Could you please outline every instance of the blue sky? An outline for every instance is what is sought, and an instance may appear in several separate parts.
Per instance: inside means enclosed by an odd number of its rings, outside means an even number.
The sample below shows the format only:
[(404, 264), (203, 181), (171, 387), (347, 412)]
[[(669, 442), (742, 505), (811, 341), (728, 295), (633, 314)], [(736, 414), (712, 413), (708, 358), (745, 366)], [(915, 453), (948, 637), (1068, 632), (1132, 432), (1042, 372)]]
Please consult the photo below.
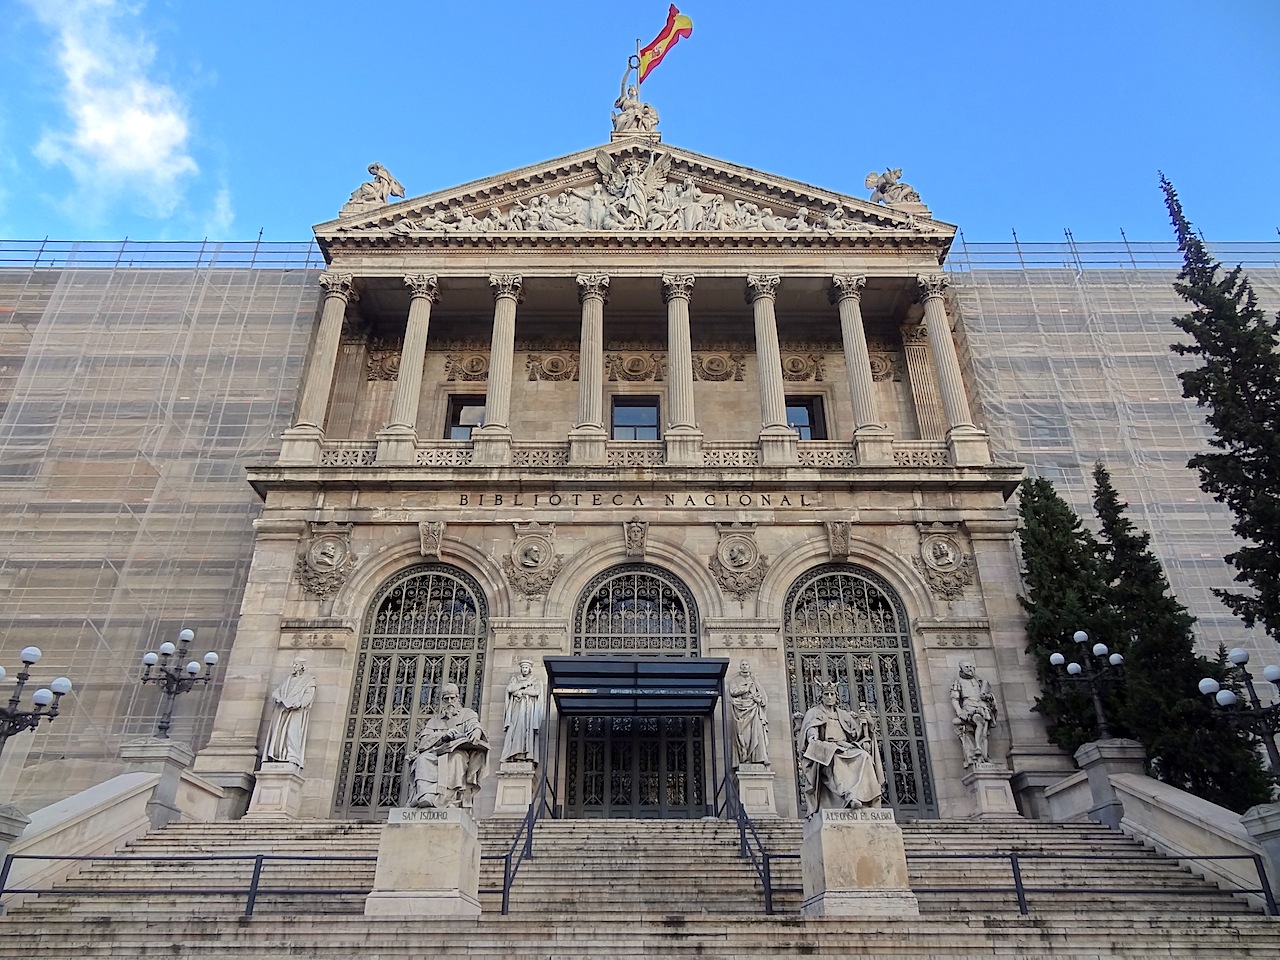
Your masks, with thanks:
[[(329, 220), (376, 159), (406, 185), (410, 197), (607, 142), (610, 107), (636, 37), (649, 41), (665, 21), (666, 1), (582, 2), (255, 0), (0, 0), (0, 237), (92, 239), (306, 239), (312, 224)], [(684, 0), (695, 27), (644, 84), (668, 143), (860, 197), (868, 171), (900, 166), (938, 218), (960, 224), (968, 241), (1059, 241), (1068, 227), (1078, 241), (1170, 238), (1156, 179), (1162, 168), (1176, 184), (1192, 219), (1211, 241), (1276, 240), (1280, 219), (1280, 4), (1273, 0), (1109, 0), (876, 4), (855, 2)]]

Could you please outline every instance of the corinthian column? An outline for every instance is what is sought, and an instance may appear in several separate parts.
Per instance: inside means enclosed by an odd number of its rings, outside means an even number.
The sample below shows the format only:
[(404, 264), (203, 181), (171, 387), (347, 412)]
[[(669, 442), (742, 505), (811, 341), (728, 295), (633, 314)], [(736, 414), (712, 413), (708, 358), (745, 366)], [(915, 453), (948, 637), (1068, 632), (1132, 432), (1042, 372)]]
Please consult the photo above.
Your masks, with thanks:
[(953, 461), (958, 467), (991, 462), (985, 434), (974, 425), (943, 297), (947, 284), (947, 277), (940, 275), (917, 276), (918, 298), (923, 302), (925, 325), (931, 345), (944, 414), (947, 422), (947, 441), (952, 450)]
[(522, 278), (517, 275), (493, 275), (489, 279), (495, 298), (484, 425), (472, 431), (473, 449), (473, 461), (478, 464), (501, 464), (508, 461), (511, 441), (510, 412), (516, 309), (517, 305), (522, 299)]
[(577, 422), (569, 435), (571, 463), (603, 463), (606, 457), (605, 443), (607, 439), (603, 415), (603, 308), (607, 300), (609, 277), (601, 274), (577, 276), (581, 309), (581, 322), (579, 376), (579, 409)]
[(410, 288), (411, 298), (396, 385), (388, 425), (378, 436), (379, 445), (377, 458), (379, 462), (413, 463), (415, 454), (416, 429), (431, 307), (438, 298), (438, 280), (436, 275), (406, 275), (403, 282)]
[(324, 435), (323, 429), (347, 304), (358, 301), (353, 275), (326, 272), (320, 275), (319, 281), (325, 292), (321, 319), (311, 350), (298, 407), (298, 416), (295, 425), (282, 434), (281, 463), (318, 463)]
[(853, 438), (856, 446), (859, 463), (887, 463), (892, 461), (892, 435), (879, 417), (864, 325), (860, 305), (861, 292), (866, 283), (866, 276), (833, 276), (830, 300), (838, 306), (854, 422)]
[(667, 463), (701, 465), (701, 434), (697, 429), (694, 412), (692, 355), (689, 319), (689, 303), (694, 282), (693, 276), (663, 274), (662, 279), (663, 296), (667, 305), (668, 323), (668, 428), (664, 435)]
[(784, 383), (782, 373), (775, 310), (776, 291), (780, 281), (778, 276), (749, 275), (747, 279), (746, 299), (753, 307), (762, 429), (759, 438), (762, 462), (766, 464), (792, 464), (797, 462), (798, 435), (787, 425)]

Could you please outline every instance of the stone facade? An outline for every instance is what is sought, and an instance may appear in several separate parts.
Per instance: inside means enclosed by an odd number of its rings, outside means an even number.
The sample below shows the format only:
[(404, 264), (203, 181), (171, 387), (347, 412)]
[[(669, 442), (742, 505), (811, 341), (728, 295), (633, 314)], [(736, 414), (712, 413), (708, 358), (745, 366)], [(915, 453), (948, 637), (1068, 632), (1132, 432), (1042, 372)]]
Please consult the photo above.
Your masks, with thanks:
[[(1008, 765), (1025, 811), (1037, 812), (1036, 786), (1057, 779), (1070, 762), (1047, 746), (1032, 705), (1035, 680), (1023, 657), (1010, 496), (1022, 470), (992, 463), (985, 434), (975, 425), (947, 311), (947, 286), (939, 271), (955, 231), (915, 202), (909, 212), (801, 185), (662, 145), (650, 138), (617, 138), (607, 146), (425, 198), (363, 209), (315, 228), (329, 265), (294, 425), (284, 432), (279, 461), (251, 467), (249, 480), (264, 501), (245, 596), (213, 729), (194, 769), (228, 790), (227, 816), (247, 803), (267, 724), (271, 686), (304, 647), (318, 687), (309, 720), (300, 816), (376, 816), (393, 801), (400, 755), (446, 679), (458, 682), (493, 743), (501, 743), (505, 684), (522, 657), (651, 653), (663, 610), (600, 641), (587, 595), (615, 571), (642, 579), (612, 615), (636, 617), (655, 582), (683, 598), (684, 653), (734, 661), (747, 656), (771, 707), (770, 764), (780, 816), (799, 816), (794, 718), (814, 703), (822, 680), (841, 682), (845, 699), (866, 701), (880, 722), (890, 792), (912, 816), (974, 815), (952, 719), (949, 688), (963, 659), (992, 681), (1000, 718), (991, 731), (991, 760)], [(724, 743), (704, 724), (680, 764), (711, 805), (725, 768)], [(573, 736), (550, 703), (546, 770), (563, 798), (568, 780), (585, 775)], [(529, 209), (566, 210), (601, 186), (617, 198), (612, 216), (531, 218)], [(488, 776), (474, 807), (481, 818), (494, 809), (497, 777)], [(470, 633), (440, 626), (465, 594)], [(727, 208), (769, 211), (767, 220), (712, 215)], [(663, 204), (686, 212), (661, 222)]]

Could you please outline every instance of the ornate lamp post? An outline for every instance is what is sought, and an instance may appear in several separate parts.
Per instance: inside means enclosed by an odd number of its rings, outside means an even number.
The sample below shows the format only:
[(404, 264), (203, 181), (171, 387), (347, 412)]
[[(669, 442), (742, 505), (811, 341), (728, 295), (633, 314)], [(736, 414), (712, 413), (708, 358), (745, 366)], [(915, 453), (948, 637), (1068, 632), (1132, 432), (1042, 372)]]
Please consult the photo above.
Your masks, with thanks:
[(140, 679), (142, 684), (157, 683), (163, 692), (165, 708), (157, 727), (156, 738), (168, 739), (172, 716), (177, 696), (190, 691), (198, 683), (207, 684), (212, 678), (212, 672), (219, 659), (218, 654), (209, 650), (203, 657), (204, 671), (202, 675), (200, 663), (193, 660), (185, 663), (189, 646), (195, 635), (192, 630), (183, 628), (178, 635), (178, 646), (168, 641), (161, 644), (157, 652), (153, 651), (146, 653), (142, 659), (144, 670)]
[[(58, 677), (46, 688), (39, 688), (31, 696), (33, 708), (25, 710), (20, 708), (21, 694), (30, 677), (29, 668), (41, 659), (42, 653), (38, 647), (30, 646), (21, 651), (20, 656), (24, 666), (17, 676), (15, 689), (6, 706), (0, 708), (0, 753), (10, 736), (25, 730), (34, 730), (42, 719), (50, 720), (58, 715), (60, 698), (72, 689), (71, 681), (65, 677)], [(0, 666), (0, 681), (7, 675), (4, 668)]]
[[(1099, 729), (1099, 740), (1111, 740), (1113, 736), (1105, 712), (1101, 694), (1109, 671), (1104, 671), (1101, 665), (1095, 666), (1092, 658), (1083, 655), (1078, 661), (1067, 662), (1063, 653), (1054, 652), (1049, 658), (1050, 664), (1056, 667), (1065, 665), (1066, 679), (1085, 683), (1091, 695)], [(1098, 642), (1092, 646), (1093, 657), (1101, 660), (1106, 657), (1106, 663), (1117, 668), (1125, 661), (1120, 653), (1111, 653), (1105, 644)], [(1083, 648), (1089, 642), (1089, 636), (1084, 630), (1074, 632), (1073, 640)]]
[[(1245, 667), (1249, 660), (1248, 650), (1237, 647), (1229, 652), (1228, 657), (1234, 668), (1233, 673), (1243, 682), (1250, 702), (1235, 711), (1239, 699), (1233, 690), (1221, 688), (1216, 680), (1207, 677), (1200, 680), (1198, 685), (1202, 694), (1213, 696), (1216, 702), (1233, 722), (1261, 738), (1268, 755), (1271, 778), (1280, 784), (1280, 751), (1277, 747), (1276, 736), (1280, 729), (1280, 701), (1264, 707), (1257, 694), (1253, 682), (1253, 677)], [(1280, 687), (1280, 664), (1264, 666), (1263, 675), (1266, 680)]]

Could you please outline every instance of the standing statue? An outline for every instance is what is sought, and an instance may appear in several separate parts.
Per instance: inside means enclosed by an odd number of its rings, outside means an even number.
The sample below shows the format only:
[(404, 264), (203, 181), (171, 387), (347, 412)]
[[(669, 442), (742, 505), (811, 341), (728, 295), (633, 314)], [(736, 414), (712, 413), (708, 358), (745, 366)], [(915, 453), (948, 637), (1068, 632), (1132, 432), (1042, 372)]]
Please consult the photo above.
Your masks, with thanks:
[(755, 679), (748, 661), (743, 659), (737, 676), (732, 679), (728, 686), (729, 701), (735, 723), (734, 762), (736, 767), (748, 763), (769, 764), (768, 741), (767, 698)]
[(314, 676), (306, 672), (306, 661), (300, 658), (293, 661), (291, 672), (275, 689), (272, 696), (275, 708), (263, 753), (263, 761), (288, 762), (296, 764), (300, 769), (303, 765), (305, 742), (310, 708), (313, 702), (317, 685)]
[(638, 85), (628, 85), (627, 81), (633, 69), (630, 64), (622, 78), (619, 96), (613, 105), (619, 112), (612, 116), (614, 132), (654, 132), (659, 121), (658, 113), (651, 105), (640, 101)]
[(450, 807), (471, 808), (487, 761), (489, 745), (476, 711), (460, 706), (459, 690), (456, 684), (447, 683), (442, 686), (438, 712), (427, 720), (420, 732), (414, 749), (406, 753), (406, 762), (410, 765), (414, 787), (408, 806), (437, 808)]
[(522, 658), (506, 689), (506, 707), (504, 717), (505, 736), (501, 756), (501, 761), (516, 760), (537, 763), (538, 758), (537, 747), (539, 732), (545, 716), (544, 681), (533, 673), (533, 662)]
[(368, 165), (368, 171), (373, 177), (372, 181), (363, 183), (351, 194), (348, 203), (375, 203), (384, 204), (389, 203), (391, 197), (405, 197), (405, 188), (379, 161)]
[(800, 741), (804, 749), (802, 760), (802, 785), (810, 816), (823, 808), (838, 809), (880, 805), (884, 776), (877, 739), (875, 719), (863, 703), (857, 716), (839, 705), (837, 686), (833, 683), (824, 683), (822, 701), (806, 713), (801, 724)]
[(989, 681), (977, 677), (975, 665), (969, 661), (962, 661), (958, 669), (958, 675), (951, 687), (951, 700), (955, 716), (952, 722), (961, 741), (964, 755), (964, 767), (970, 767), (977, 763), (989, 762), (988, 740), (990, 727), (997, 717), (997, 709)]
[(903, 203), (920, 203), (920, 195), (910, 184), (900, 181), (902, 168), (887, 169), (882, 175), (872, 172), (865, 177), (865, 186), (873, 191), (869, 199), (873, 202), (888, 205)]

